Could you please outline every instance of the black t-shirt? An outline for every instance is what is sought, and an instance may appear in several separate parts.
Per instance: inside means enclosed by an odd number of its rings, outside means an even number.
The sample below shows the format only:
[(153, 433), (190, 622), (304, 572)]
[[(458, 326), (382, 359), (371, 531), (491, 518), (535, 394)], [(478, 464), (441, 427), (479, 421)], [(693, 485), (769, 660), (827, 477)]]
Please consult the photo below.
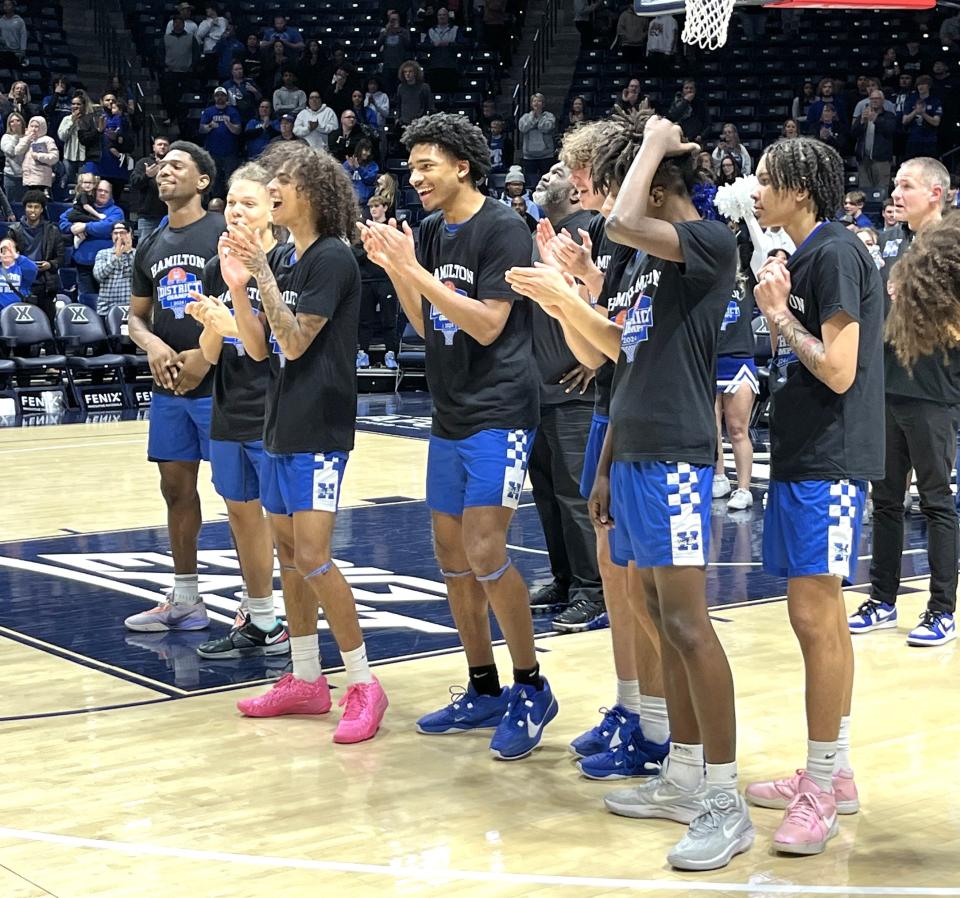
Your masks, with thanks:
[(754, 296), (744, 285), (737, 283), (728, 302), (721, 326), (718, 348), (718, 354), (739, 357), (753, 357), (755, 344), (752, 325), (754, 306)]
[[(884, 343), (885, 393), (892, 397), (919, 399), (944, 404), (960, 404), (960, 349), (951, 349), (945, 355), (939, 352), (918, 358), (910, 373), (900, 364), (891, 345)], [(886, 265), (880, 270), (885, 287), (888, 282), (893, 267), (909, 248), (916, 234), (905, 226), (900, 229), (885, 230), (881, 236), (881, 255)], [(885, 294), (885, 313), (890, 314), (890, 296)]]
[(771, 477), (785, 481), (854, 479), (872, 480), (884, 477), (884, 421), (882, 336), (884, 308), (883, 285), (875, 264), (861, 241), (837, 222), (821, 223), (794, 252), (787, 266), (791, 277), (790, 311), (809, 333), (822, 340), (822, 323), (843, 311), (860, 325), (857, 367), (854, 383), (844, 394), (837, 394), (800, 363), (792, 365), (786, 381), (773, 395), (771, 411)]
[[(269, 375), (268, 360), (257, 361), (247, 355), (239, 338), (224, 338), (219, 360), (214, 370), (213, 403), (211, 426), (211, 439), (243, 442), (261, 440), (263, 434), (265, 397)], [(233, 311), (229, 290), (221, 275), (219, 258), (215, 257), (207, 263), (203, 273), (204, 294), (218, 297)], [(251, 277), (246, 289), (254, 314), (258, 314), (260, 307), (260, 292), (255, 279)], [(267, 255), (272, 266), (281, 249), (278, 245)]]
[(620, 355), (616, 366), (610, 415), (613, 429), (613, 459), (628, 462), (661, 461), (713, 466), (716, 460), (715, 385), (717, 348), (721, 324), (734, 287), (737, 261), (736, 238), (721, 222), (695, 220), (675, 224), (685, 262), (679, 264), (637, 252), (625, 271), (617, 296), (611, 296), (610, 305), (625, 312)]
[[(190, 291), (202, 292), (202, 274), (207, 261), (216, 257), (219, 237), (227, 229), (222, 215), (207, 212), (201, 219), (183, 228), (174, 228), (167, 224), (152, 233), (138, 245), (135, 256), (132, 280), (132, 295), (153, 298), (152, 332), (176, 352), (198, 348), (202, 326), (185, 312), (185, 305), (191, 301)], [(212, 369), (195, 389), (185, 394), (186, 398), (199, 398), (211, 395), (213, 375)], [(154, 382), (154, 392), (173, 396), (171, 391)]]
[(316, 240), (298, 260), (292, 244), (285, 245), (271, 263), (283, 300), (292, 312), (320, 316), (328, 319), (306, 351), (297, 359), (286, 359), (268, 329), (270, 349), (270, 382), (266, 393), (264, 447), (273, 454), (314, 453), (352, 450), (354, 445), (357, 398), (355, 362), (361, 287), (359, 269), (352, 251), (342, 240), (331, 237)]
[[(534, 355), (540, 375), (540, 405), (557, 405), (570, 402), (594, 402), (594, 389), (593, 384), (583, 393), (577, 388), (568, 393), (568, 385), (559, 383), (560, 379), (579, 363), (567, 344), (562, 327), (556, 319), (546, 314), (535, 302), (532, 306), (533, 340)], [(594, 216), (588, 210), (579, 210), (556, 224), (556, 232), (566, 229), (575, 243), (583, 243), (578, 230), (588, 228)], [(535, 240), (531, 256), (534, 262), (541, 260)]]
[(531, 429), (539, 423), (539, 375), (533, 358), (530, 302), (514, 293), (503, 277), (507, 268), (530, 266), (532, 238), (521, 218), (510, 208), (488, 197), (474, 216), (458, 226), (447, 226), (440, 212), (428, 216), (421, 225), (418, 253), (420, 263), (448, 288), (474, 300), (504, 300), (513, 304), (505, 325), (497, 339), (487, 347), (480, 344), (434, 308), (426, 299), (422, 299), (426, 352), (426, 374), (433, 402), (432, 434), (447, 439), (463, 439), (486, 429)]
[[(607, 237), (605, 231), (606, 220), (598, 214), (591, 223), (589, 231), (593, 247), (592, 254), (594, 263), (604, 275), (603, 287), (597, 299), (597, 306), (607, 310), (609, 317), (616, 318), (618, 310), (610, 307), (610, 295), (617, 296), (623, 272), (636, 253), (633, 248), (614, 242)], [(596, 371), (594, 415), (608, 416), (615, 366), (612, 361), (607, 361)]]

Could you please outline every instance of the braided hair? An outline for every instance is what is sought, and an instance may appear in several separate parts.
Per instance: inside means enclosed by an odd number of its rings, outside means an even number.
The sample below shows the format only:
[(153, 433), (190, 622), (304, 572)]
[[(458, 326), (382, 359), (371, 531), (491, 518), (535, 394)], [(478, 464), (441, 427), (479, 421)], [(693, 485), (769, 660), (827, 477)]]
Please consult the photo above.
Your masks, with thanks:
[(799, 137), (784, 141), (779, 141), (767, 149), (764, 157), (766, 170), (774, 190), (806, 190), (815, 207), (817, 220), (827, 220), (833, 217), (842, 206), (844, 195), (844, 168), (842, 158), (836, 150), (821, 141), (807, 137)]
[[(648, 121), (655, 113), (648, 109), (623, 110), (620, 106), (615, 106), (610, 119), (616, 129), (598, 149), (592, 168), (592, 178), (595, 191), (599, 193), (616, 193), (623, 182), (642, 144), (644, 130)], [(679, 193), (690, 195), (697, 181), (696, 174), (696, 154), (692, 153), (688, 156), (669, 157), (662, 160), (654, 176), (653, 183)]]

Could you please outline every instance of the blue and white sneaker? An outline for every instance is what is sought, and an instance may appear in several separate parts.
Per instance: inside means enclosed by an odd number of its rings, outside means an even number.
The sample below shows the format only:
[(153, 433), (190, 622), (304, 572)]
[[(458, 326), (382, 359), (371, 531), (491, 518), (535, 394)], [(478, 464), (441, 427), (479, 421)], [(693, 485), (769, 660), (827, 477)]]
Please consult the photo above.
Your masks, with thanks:
[(611, 709), (603, 708), (599, 709), (603, 717), (599, 725), (577, 737), (569, 745), (570, 752), (578, 758), (588, 757), (599, 754), (617, 746), (627, 739), (627, 733), (640, 727), (639, 715), (618, 704)]
[(908, 635), (906, 641), (909, 646), (935, 646), (944, 644), (956, 638), (957, 633), (954, 615), (942, 612), (927, 610), (920, 617), (920, 622)]
[(555, 718), (558, 712), (558, 704), (547, 681), (543, 677), (543, 688), (538, 691), (534, 686), (515, 684), (509, 690), (508, 705), (490, 743), (490, 750), (493, 757), (500, 760), (516, 760), (528, 756), (540, 743), (544, 727)]
[(368, 369), (370, 366), (370, 361), (368, 353), (362, 350), (358, 350), (356, 360), (356, 367), (358, 370), (363, 369)]
[(669, 753), (670, 744), (669, 740), (661, 745), (644, 739), (641, 727), (637, 726), (629, 732), (620, 744), (604, 752), (581, 759), (578, 763), (579, 771), (587, 778), (595, 780), (622, 779), (634, 777), (649, 777), (658, 775), (661, 771), (662, 765)]
[(399, 367), (395, 355), (393, 351), (386, 351), (384, 358), (384, 366), (390, 370), (397, 370)]
[(854, 613), (848, 617), (848, 627), (851, 634), (864, 633), (880, 629), (897, 628), (897, 610), (895, 605), (881, 602), (871, 598), (864, 601)]
[(450, 686), (451, 703), (439, 710), (425, 715), (418, 720), (416, 726), (419, 733), (430, 735), (439, 735), (488, 728), (496, 728), (507, 710), (509, 695), (508, 687), (503, 687), (499, 696), (479, 695), (470, 684), (466, 689), (458, 686)]

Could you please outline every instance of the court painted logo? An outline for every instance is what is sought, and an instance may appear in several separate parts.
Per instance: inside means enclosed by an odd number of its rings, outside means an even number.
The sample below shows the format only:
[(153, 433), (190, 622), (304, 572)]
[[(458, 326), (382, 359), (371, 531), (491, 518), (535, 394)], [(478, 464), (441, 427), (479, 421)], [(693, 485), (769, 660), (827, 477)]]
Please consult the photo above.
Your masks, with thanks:
[(157, 287), (157, 298), (162, 308), (171, 310), (178, 321), (184, 318), (186, 304), (191, 301), (190, 292), (202, 292), (202, 285), (197, 275), (178, 266), (172, 268), (161, 278)]

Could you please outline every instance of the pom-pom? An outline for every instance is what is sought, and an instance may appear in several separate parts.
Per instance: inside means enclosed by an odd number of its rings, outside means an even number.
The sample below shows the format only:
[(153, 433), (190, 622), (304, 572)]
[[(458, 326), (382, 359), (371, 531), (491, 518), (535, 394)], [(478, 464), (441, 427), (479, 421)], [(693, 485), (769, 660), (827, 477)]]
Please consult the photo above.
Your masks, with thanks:
[(721, 215), (732, 221), (740, 221), (749, 215), (753, 215), (754, 206), (752, 195), (758, 187), (758, 179), (753, 175), (737, 178), (732, 184), (720, 186), (717, 191), (714, 203)]

